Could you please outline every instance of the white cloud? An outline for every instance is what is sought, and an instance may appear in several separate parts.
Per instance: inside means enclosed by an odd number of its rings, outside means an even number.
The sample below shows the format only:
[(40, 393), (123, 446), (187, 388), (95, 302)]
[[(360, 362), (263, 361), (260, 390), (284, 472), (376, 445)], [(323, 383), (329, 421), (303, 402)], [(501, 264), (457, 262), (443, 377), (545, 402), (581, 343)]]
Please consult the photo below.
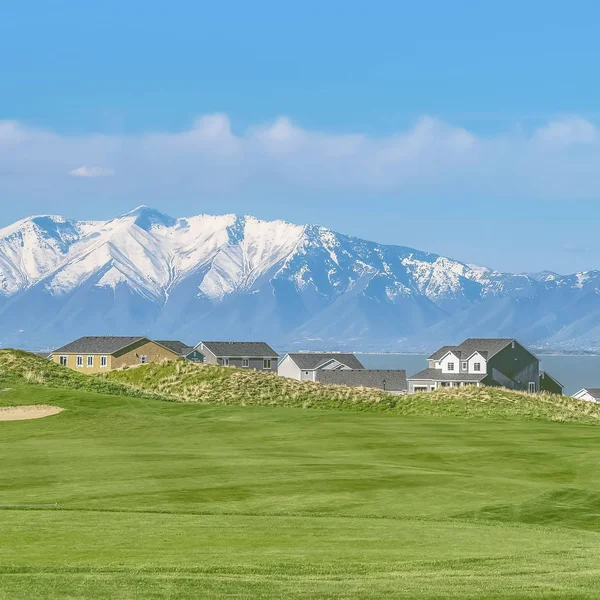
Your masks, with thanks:
[[(89, 135), (69, 136), (32, 128), (13, 121), (0, 121), (0, 172), (15, 173), (11, 189), (18, 191), (29, 185), (33, 194), (50, 184), (63, 185), (55, 177), (66, 172), (76, 177), (109, 177), (118, 171), (120, 176), (108, 185), (131, 196), (140, 193), (193, 194), (225, 190), (237, 193), (272, 191), (284, 193), (291, 191), (389, 191), (409, 197), (435, 194), (437, 198), (474, 196), (485, 199), (519, 197), (550, 199), (600, 199), (600, 134), (597, 124), (578, 116), (557, 118), (528, 133), (517, 129), (485, 136), (429, 116), (423, 116), (410, 127), (384, 136), (373, 136), (355, 132), (335, 133), (302, 128), (285, 117), (276, 118), (271, 123), (255, 125), (240, 133), (234, 132), (227, 114), (213, 114), (198, 117), (189, 129), (174, 133), (155, 132), (142, 135)], [(35, 174), (35, 178), (23, 179), (22, 173)]]
[(578, 117), (572, 117), (553, 122), (539, 129), (535, 135), (535, 139), (539, 142), (549, 145), (566, 146), (576, 144), (591, 144), (598, 143), (599, 139), (599, 133), (597, 127), (585, 119)]
[(69, 171), (70, 175), (77, 177), (94, 178), (111, 176), (115, 174), (114, 170), (109, 168), (97, 167), (82, 166), (80, 167)]

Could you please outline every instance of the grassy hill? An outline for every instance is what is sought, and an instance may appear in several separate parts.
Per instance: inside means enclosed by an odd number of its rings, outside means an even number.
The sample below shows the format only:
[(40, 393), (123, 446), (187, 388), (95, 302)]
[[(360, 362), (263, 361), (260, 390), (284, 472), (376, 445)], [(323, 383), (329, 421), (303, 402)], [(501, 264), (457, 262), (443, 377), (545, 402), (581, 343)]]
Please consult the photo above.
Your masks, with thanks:
[(123, 395), (131, 397), (140, 397), (156, 399), (163, 399), (160, 395), (151, 390), (129, 385), (124, 382), (113, 381), (103, 378), (88, 376), (74, 370), (63, 367), (33, 353), (11, 349), (0, 350), (0, 381), (7, 385), (13, 383), (23, 383), (58, 388), (71, 389), (116, 395)]
[[(362, 412), (165, 402), (27, 383), (13, 373), (10, 385), (0, 387), (0, 405), (57, 404), (65, 409), (60, 414), (35, 421), (0, 422), (0, 598), (184, 599), (189, 598), (325, 599), (436, 598), (555, 599), (597, 598), (600, 578), (594, 559), (600, 537), (600, 428), (590, 424), (523, 420), (478, 419), (400, 414), (396, 412)], [(135, 378), (145, 378), (148, 370), (135, 369)], [(87, 382), (68, 378), (68, 386)], [(447, 402), (444, 396), (426, 406)], [(55, 383), (53, 367), (47, 376)]]
[(13, 350), (0, 350), (0, 382), (18, 382), (85, 391), (141, 398), (223, 405), (258, 406), (262, 405), (297, 408), (362, 412), (390, 412), (398, 415), (459, 417), (466, 418), (517, 419), (596, 423), (600, 420), (600, 405), (567, 397), (544, 394), (529, 394), (498, 388), (448, 388), (429, 393), (399, 396), (370, 389), (328, 385), (310, 382), (301, 382), (262, 372), (197, 364), (186, 361), (168, 362), (146, 365), (96, 376), (90, 376), (62, 367), (31, 353)]
[(106, 374), (105, 379), (139, 389), (153, 391), (162, 396), (196, 403), (238, 405), (272, 405), (305, 408), (336, 409), (359, 411), (391, 412), (402, 415), (445, 416), (456, 416), (472, 418), (498, 418), (539, 419), (554, 421), (575, 421), (595, 423), (600, 420), (600, 406), (568, 397), (545, 394), (529, 394), (498, 388), (448, 388), (429, 393), (400, 396), (367, 389), (361, 389), (292, 380), (273, 374), (178, 361), (159, 364), (152, 364)]

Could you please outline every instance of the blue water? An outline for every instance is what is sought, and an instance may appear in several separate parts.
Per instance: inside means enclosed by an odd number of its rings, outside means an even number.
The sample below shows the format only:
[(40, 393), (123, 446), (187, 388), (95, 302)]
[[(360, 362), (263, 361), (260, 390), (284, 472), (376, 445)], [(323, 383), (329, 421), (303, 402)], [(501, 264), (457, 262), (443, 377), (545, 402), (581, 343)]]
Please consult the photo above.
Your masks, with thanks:
[[(600, 356), (557, 356), (541, 355), (541, 368), (550, 374), (563, 384), (565, 394), (570, 395), (585, 387), (600, 387)], [(405, 369), (409, 376), (427, 367), (426, 355), (402, 354), (356, 354), (366, 368), (377, 369)]]

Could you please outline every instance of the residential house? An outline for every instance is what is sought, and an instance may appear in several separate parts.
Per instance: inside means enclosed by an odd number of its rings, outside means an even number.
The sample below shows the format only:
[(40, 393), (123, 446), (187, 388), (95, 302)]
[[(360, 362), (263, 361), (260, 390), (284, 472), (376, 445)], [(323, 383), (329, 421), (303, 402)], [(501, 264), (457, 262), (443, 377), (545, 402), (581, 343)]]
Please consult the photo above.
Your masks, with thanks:
[(204, 362), (204, 356), (195, 348), (177, 340), (157, 340), (157, 343), (178, 353), (179, 357), (194, 362)]
[(540, 371), (539, 382), (539, 391), (546, 392), (559, 395), (563, 395), (564, 385), (545, 371)]
[(265, 371), (276, 372), (279, 355), (266, 342), (201, 342), (195, 346), (196, 350), (202, 354), (206, 363)]
[[(428, 368), (408, 378), (408, 393), (433, 390), (442, 387), (473, 385), (502, 386), (511, 389), (527, 391), (532, 393), (540, 390), (540, 376), (539, 359), (515, 339), (509, 338), (469, 338), (457, 346), (444, 346), (428, 357)], [(545, 374), (544, 379), (549, 376)]]
[(600, 388), (583, 388), (583, 389), (574, 394), (572, 397), (576, 399), (594, 402), (600, 402)]
[(407, 393), (407, 387), (406, 370), (400, 370), (339, 369), (321, 369), (316, 371), (316, 381), (324, 384), (343, 385), (353, 387), (362, 387), (378, 389), (397, 394), (403, 394)]
[(145, 337), (139, 336), (108, 336), (104, 337), (94, 336), (80, 338), (52, 352), (52, 360), (58, 364), (86, 373), (98, 373), (130, 366), (168, 360), (176, 360), (180, 357), (177, 352)]
[(289, 353), (281, 361), (278, 368), (278, 375), (304, 381), (312, 381), (326, 384), (343, 385), (354, 387), (365, 387), (379, 389), (399, 394), (407, 392), (406, 370), (371, 370), (366, 368), (354, 354), (334, 353), (320, 353), (306, 352), (304, 353)]
[(299, 353), (288, 353), (281, 361), (278, 368), (278, 375), (299, 380), (317, 381), (317, 371), (324, 370), (344, 370), (363, 369), (365, 368), (360, 361), (356, 358), (354, 354), (301, 352)]

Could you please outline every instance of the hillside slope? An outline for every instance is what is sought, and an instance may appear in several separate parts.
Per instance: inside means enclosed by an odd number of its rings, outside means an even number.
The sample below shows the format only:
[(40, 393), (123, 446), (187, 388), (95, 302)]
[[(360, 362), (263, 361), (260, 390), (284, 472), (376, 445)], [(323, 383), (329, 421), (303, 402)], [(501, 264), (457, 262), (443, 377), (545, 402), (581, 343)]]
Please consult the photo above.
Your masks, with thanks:
[(125, 382), (111, 381), (102, 378), (92, 377), (58, 365), (35, 354), (19, 350), (8, 349), (0, 351), (0, 380), (5, 386), (14, 383), (21, 383), (37, 385), (119, 396), (124, 396), (153, 399), (166, 399), (153, 391), (136, 386), (129, 385)]
[(515, 337), (537, 346), (592, 349), (600, 345), (600, 270), (566, 276), (548, 273), (530, 275), (505, 273), (407, 247), (381, 244), (345, 235), (317, 225), (297, 225), (281, 221), (265, 221), (249, 216), (204, 214), (186, 218), (173, 218), (145, 206), (109, 221), (74, 221), (55, 215), (31, 217), (0, 230), (0, 344), (34, 348), (57, 346), (83, 334), (145, 334), (158, 339), (181, 337), (190, 343), (201, 338), (259, 338), (281, 347), (343, 347), (368, 349), (429, 348), (460, 341), (466, 336)]
[(145, 365), (99, 375), (85, 375), (58, 365), (34, 354), (16, 350), (0, 350), (0, 383), (9, 387), (10, 383), (28, 384), (121, 396), (214, 405), (267, 406), (360, 412), (389, 412), (397, 415), (465, 418), (539, 420), (560, 422), (567, 421), (594, 423), (600, 422), (600, 406), (568, 397), (545, 394), (529, 394), (498, 388), (446, 388), (435, 392), (400, 396), (375, 390), (297, 381), (274, 374), (180, 361)]
[(174, 363), (144, 365), (122, 371), (114, 371), (102, 376), (110, 381), (122, 383), (172, 398), (196, 403), (240, 405), (263, 405), (360, 411), (391, 412), (401, 415), (438, 416), (453, 416), (471, 418), (507, 419), (537, 419), (553, 421), (572, 421), (596, 423), (600, 420), (600, 406), (568, 397), (545, 394), (530, 394), (499, 388), (445, 388), (435, 392), (400, 396), (374, 390), (296, 381), (273, 374), (180, 361)]

